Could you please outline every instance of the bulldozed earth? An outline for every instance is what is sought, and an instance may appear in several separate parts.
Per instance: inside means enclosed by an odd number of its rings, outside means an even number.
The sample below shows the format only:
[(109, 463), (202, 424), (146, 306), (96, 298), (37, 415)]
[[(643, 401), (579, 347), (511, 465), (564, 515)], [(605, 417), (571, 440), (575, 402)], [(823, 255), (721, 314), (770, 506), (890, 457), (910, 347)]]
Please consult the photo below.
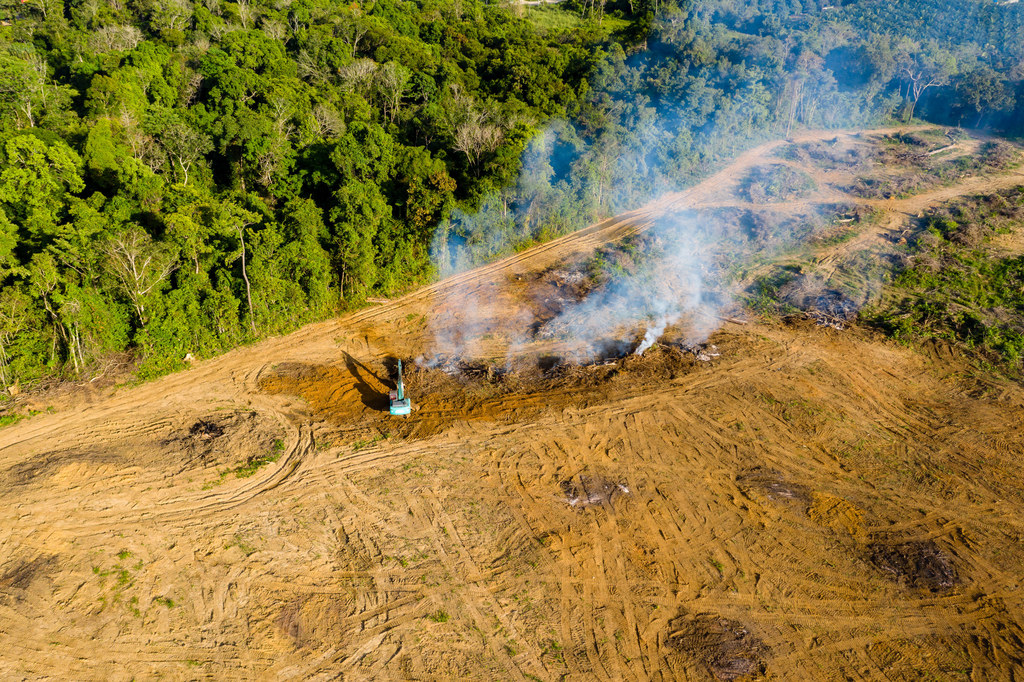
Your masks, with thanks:
[[(753, 149), (707, 182), (638, 210), (374, 307), (235, 351), (144, 385), (26, 398), (25, 408), (56, 408), (0, 430), (0, 674), (5, 679), (815, 679), (1020, 679), (1024, 665), (1024, 518), (1024, 390), (1017, 382), (981, 373), (955, 349), (937, 341), (918, 348), (895, 344), (854, 322), (860, 300), (843, 273), (867, 251), (876, 260), (894, 256), (919, 212), (951, 198), (1021, 185), (1022, 175), (979, 139), (946, 143), (931, 130), (812, 133)], [(711, 257), (744, 263), (714, 285), (723, 298), (712, 321), (685, 314), (640, 355), (646, 321), (614, 328), (584, 350), (557, 325), (607, 284), (593, 258), (625, 271), (653, 244), (646, 236), (664, 215), (724, 225)], [(781, 258), (792, 258), (795, 242), (815, 268), (791, 294), (795, 314), (769, 322), (752, 314), (738, 295)], [(387, 415), (396, 360), (403, 359), (414, 412), (406, 419)], [(879, 178), (904, 178), (916, 168), (920, 177), (888, 198), (873, 190)], [(917, 152), (893, 160), (892, 136), (910, 134)], [(794, 191), (775, 189), (779, 166), (800, 174)], [(948, 170), (958, 157), (987, 158), (1001, 165), (960, 162), (961, 177)], [(932, 163), (929, 144), (952, 157)]]

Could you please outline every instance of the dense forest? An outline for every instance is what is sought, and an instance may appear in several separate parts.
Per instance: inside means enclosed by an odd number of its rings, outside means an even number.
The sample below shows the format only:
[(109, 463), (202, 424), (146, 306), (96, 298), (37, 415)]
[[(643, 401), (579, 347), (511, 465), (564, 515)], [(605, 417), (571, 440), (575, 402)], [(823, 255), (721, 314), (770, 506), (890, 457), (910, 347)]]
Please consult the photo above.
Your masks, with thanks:
[(555, 8), (463, 0), (381, 0), (343, 4), (316, 0), (0, 0), (0, 381), (5, 386), (56, 376), (88, 377), (125, 353), (140, 361), (140, 377), (180, 367), (186, 354), (201, 357), (359, 305), (369, 295), (392, 295), (429, 279), (565, 232), (697, 178), (745, 145), (801, 127), (844, 126), (914, 116), (1019, 134), (1024, 123), (1024, 16), (1020, 8), (963, 0), (917, 2), (868, 0), (833, 7), (817, 0), (601, 0), (568, 0)]

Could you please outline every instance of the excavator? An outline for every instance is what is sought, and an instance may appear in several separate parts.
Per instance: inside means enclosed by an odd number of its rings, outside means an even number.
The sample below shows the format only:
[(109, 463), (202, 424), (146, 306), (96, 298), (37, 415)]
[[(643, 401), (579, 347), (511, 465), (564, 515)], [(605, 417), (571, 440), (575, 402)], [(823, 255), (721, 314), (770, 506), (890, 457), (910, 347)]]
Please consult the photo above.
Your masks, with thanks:
[(406, 416), (410, 414), (411, 410), (411, 402), (409, 398), (405, 397), (404, 384), (402, 376), (402, 364), (400, 359), (398, 363), (397, 385), (396, 390), (390, 391), (390, 414), (396, 416)]

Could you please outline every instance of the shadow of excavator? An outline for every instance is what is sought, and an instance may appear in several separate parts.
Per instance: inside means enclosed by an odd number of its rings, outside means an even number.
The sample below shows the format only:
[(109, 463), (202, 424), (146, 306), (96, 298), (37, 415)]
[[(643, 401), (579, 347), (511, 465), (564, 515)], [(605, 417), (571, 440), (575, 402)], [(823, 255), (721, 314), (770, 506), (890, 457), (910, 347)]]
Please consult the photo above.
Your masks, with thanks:
[[(356, 381), (356, 389), (359, 393), (364, 406), (377, 411), (389, 411), (389, 392), (392, 387), (392, 382), (381, 378), (350, 354), (345, 352), (345, 366)], [(387, 387), (383, 393), (369, 383), (365, 377), (372, 377), (378, 384)]]

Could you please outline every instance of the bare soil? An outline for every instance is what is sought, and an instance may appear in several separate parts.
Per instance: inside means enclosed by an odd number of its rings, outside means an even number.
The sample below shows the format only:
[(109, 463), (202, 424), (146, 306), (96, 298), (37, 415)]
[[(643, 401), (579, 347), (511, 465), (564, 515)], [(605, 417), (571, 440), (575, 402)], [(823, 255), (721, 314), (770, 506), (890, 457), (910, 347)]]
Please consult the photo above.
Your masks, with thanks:
[[(892, 344), (854, 327), (842, 332), (799, 319), (783, 324), (723, 320), (705, 348), (687, 349), (669, 337), (640, 357), (612, 346), (600, 363), (580, 363), (561, 340), (524, 337), (538, 312), (536, 297), (580, 295), (557, 270), (616, 240), (641, 233), (665, 211), (743, 205), (738, 181), (785, 142), (750, 151), (711, 181), (650, 206), (366, 310), (235, 351), (148, 384), (102, 391), (0, 430), (0, 676), (4, 679), (577, 679), (1016, 679), (1024, 665), (1024, 543), (1024, 461), (1024, 388), (992, 377), (981, 377), (941, 343), (918, 350)], [(892, 231), (913, 212), (961, 193), (1020, 184), (1019, 175), (973, 178), (892, 204)], [(408, 359), (406, 384), (415, 409), (405, 420), (388, 416), (386, 398), (396, 358)], [(817, 194), (774, 207), (801, 212), (813, 201), (865, 205), (870, 202), (836, 194), (819, 173)], [(471, 316), (476, 332), (455, 356), (436, 339)], [(805, 134), (798, 142), (832, 140), (854, 147), (870, 136), (831, 132)], [(280, 456), (243, 477), (234, 472), (272, 451), (281, 440)], [(446, 353), (449, 360), (429, 367), (413, 361)], [(865, 227), (867, 243), (890, 223)], [(825, 254), (840, 258), (849, 240)]]

